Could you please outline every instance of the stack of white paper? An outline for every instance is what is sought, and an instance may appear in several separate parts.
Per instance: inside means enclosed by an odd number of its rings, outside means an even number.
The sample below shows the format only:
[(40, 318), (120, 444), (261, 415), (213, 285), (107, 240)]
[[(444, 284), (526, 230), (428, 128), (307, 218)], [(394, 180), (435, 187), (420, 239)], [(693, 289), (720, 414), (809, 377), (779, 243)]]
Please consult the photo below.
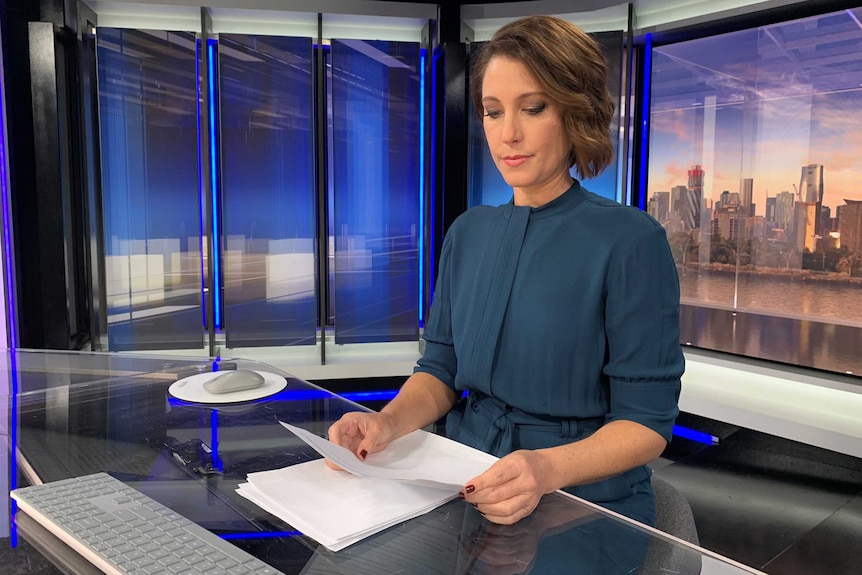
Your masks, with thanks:
[(329, 469), (321, 459), (276, 470), (249, 474), (247, 483), (239, 485), (237, 492), (333, 551), (337, 551), (373, 534), (411, 518), (421, 515), (454, 498), (467, 481), (480, 474), (496, 461), (494, 457), (445, 438), (419, 430), (392, 442), (384, 451), (369, 455), (363, 463), (346, 449), (299, 428), (281, 423), (320, 453), (349, 472), (337, 472)]

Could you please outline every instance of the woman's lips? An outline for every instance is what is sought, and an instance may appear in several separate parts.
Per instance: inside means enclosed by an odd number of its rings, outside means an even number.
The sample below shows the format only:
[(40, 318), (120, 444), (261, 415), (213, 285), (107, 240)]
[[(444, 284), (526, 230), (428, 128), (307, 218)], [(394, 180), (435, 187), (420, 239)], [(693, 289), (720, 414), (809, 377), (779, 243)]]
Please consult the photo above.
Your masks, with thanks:
[(504, 156), (502, 159), (505, 164), (510, 167), (517, 167), (521, 165), (528, 160), (531, 156), (521, 155), (513, 155), (509, 156)]

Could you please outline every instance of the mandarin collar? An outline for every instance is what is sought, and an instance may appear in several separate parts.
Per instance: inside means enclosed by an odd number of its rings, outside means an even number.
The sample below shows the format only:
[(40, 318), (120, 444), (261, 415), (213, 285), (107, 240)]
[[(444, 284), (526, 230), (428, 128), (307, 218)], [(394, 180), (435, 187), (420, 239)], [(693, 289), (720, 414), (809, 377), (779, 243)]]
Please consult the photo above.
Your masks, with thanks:
[(581, 186), (578, 180), (574, 180), (571, 186), (562, 194), (544, 205), (536, 207), (520, 206), (514, 206), (514, 196), (509, 202), (517, 209), (529, 209), (531, 214), (531, 218), (547, 217), (553, 215), (572, 209), (581, 203), (585, 197), (585, 191)]

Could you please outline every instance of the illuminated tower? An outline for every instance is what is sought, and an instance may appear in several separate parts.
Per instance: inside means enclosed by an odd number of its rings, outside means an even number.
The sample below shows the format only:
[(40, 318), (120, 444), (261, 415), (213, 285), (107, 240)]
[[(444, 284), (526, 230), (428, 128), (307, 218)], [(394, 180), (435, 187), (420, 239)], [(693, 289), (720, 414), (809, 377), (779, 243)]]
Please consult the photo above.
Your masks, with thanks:
[(806, 202), (795, 202), (793, 209), (793, 238), (797, 248), (801, 252), (806, 249), (813, 253), (816, 249), (816, 241), (817, 237), (816, 230), (819, 213), (818, 204)]

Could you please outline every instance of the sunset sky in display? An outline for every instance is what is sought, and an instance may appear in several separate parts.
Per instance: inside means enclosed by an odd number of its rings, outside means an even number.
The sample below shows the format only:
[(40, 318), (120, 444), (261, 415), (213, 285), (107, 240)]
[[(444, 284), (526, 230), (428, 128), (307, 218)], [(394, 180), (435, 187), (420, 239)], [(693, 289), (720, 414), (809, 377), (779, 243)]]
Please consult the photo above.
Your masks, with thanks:
[(802, 167), (811, 163), (824, 165), (824, 204), (834, 209), (848, 199), (862, 199), (862, 63), (862, 28), (855, 12), (843, 11), (838, 13), (658, 47), (653, 52), (652, 100), (650, 126), (649, 194), (687, 184), (687, 172), (692, 164), (701, 164), (705, 171), (704, 197), (716, 201), (724, 190), (739, 192), (741, 178), (754, 178), (753, 198), (758, 216), (765, 213), (765, 199), (799, 186)]

